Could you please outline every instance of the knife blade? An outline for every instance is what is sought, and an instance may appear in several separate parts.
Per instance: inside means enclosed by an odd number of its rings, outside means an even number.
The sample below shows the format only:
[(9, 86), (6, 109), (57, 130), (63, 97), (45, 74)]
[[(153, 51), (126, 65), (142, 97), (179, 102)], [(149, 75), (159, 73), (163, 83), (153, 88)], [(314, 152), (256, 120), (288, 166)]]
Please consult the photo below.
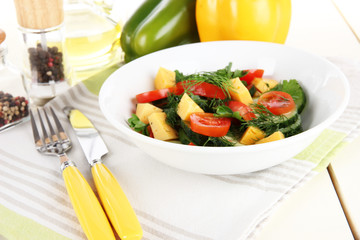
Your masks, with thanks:
[(64, 110), (66, 114), (83, 150), (85, 156), (91, 167), (92, 176), (101, 201), (108, 216), (115, 230), (121, 239), (137, 240), (142, 238), (143, 232), (140, 224), (133, 209), (121, 187), (116, 179), (107, 167), (103, 164), (102, 157), (109, 152), (102, 138), (90, 120), (79, 110), (69, 107), (65, 107)]
[(69, 120), (73, 128), (87, 160), (92, 167), (97, 161), (101, 161), (101, 157), (102, 157), (108, 153), (108, 150), (104, 142), (98, 132), (88, 118), (77, 109), (73, 109), (69, 111)]

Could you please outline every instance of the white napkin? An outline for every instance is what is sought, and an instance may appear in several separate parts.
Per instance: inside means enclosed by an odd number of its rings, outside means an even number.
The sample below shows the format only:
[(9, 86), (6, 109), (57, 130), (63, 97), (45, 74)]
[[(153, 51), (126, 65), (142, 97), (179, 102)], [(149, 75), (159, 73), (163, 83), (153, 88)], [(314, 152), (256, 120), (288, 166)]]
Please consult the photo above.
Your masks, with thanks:
[[(109, 124), (100, 112), (96, 96), (90, 93), (83, 84), (79, 84), (49, 103), (59, 112), (59, 117), (74, 144), (73, 148), (68, 155), (77, 165), (95, 191), (90, 169), (70, 126), (61, 110), (65, 106), (70, 105), (82, 111), (91, 120), (102, 136), (108, 146), (109, 152), (103, 159), (105, 164), (114, 174), (135, 210), (144, 232), (144, 240), (166, 239), (197, 240), (224, 240), (253, 239), (271, 214), (281, 203), (290, 194), (325, 167), (331, 160), (331, 151), (345, 141), (350, 141), (360, 134), (360, 103), (354, 96), (360, 95), (360, 62), (332, 59), (344, 72), (350, 81), (352, 95), (350, 103), (343, 116), (337, 123), (323, 133), (317, 141), (305, 151), (294, 158), (274, 167), (254, 173), (224, 176), (213, 176), (190, 173), (169, 167), (151, 158), (136, 147)], [(10, 226), (0, 227), (0, 234), (10, 239), (49, 239), (86, 239), (75, 215), (68, 197), (59, 168), (58, 158), (41, 155), (34, 148), (30, 124), (27, 122), (0, 134), (0, 213), (8, 214), (10, 219), (23, 219), (25, 221), (1, 222)], [(12, 230), (11, 224), (19, 225), (26, 232), (31, 225), (31, 231), (36, 237), (22, 234)]]

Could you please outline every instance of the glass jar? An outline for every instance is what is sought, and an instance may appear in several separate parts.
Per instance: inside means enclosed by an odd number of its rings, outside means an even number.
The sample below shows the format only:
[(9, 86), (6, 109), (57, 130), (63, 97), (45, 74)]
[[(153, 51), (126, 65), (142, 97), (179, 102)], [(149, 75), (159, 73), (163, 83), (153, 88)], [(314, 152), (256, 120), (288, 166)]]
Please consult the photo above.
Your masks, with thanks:
[(65, 0), (64, 5), (65, 40), (65, 45), (68, 51), (69, 62), (74, 71), (74, 77), (71, 83), (73, 85), (95, 74), (103, 69), (122, 62), (122, 52), (120, 46), (120, 36), (122, 25), (119, 18), (115, 19), (114, 14), (111, 14), (112, 8), (112, 1), (106, 4), (90, 0)]
[(23, 41), (23, 59), (24, 65), (23, 69), (25, 76), (25, 86), (31, 103), (39, 106), (43, 105), (50, 100), (68, 89), (71, 70), (67, 62), (63, 26), (63, 0), (54, 0), (50, 1), (44, 0), (37, 0), (35, 5), (32, 1), (14, 0), (19, 26)]
[(69, 88), (69, 83), (70, 69), (66, 61), (66, 52), (64, 46), (64, 40), (62, 30), (62, 25), (52, 28), (39, 30), (35, 29), (28, 29), (20, 27), (23, 37), (25, 47), (24, 54), (24, 69), (26, 81), (25, 86), (31, 102), (37, 105), (43, 105), (51, 99), (65, 91)]
[(4, 32), (0, 28), (0, 132), (18, 123), (22, 122), (28, 118), (28, 102), (23, 84), (24, 80), (24, 76), (20, 70), (19, 70), (9, 62), (7, 58), (8, 50), (5, 40), (6, 36)]

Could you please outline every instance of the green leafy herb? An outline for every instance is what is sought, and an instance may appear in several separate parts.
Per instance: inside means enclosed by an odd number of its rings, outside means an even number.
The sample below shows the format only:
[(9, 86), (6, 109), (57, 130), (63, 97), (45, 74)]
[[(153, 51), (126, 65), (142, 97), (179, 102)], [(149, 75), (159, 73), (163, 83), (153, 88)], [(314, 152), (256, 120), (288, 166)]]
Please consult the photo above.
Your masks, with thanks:
[(232, 65), (231, 61), (225, 68), (217, 70), (215, 73), (222, 76), (226, 76), (229, 80), (232, 77), (233, 73), (231, 70), (232, 66)]
[(214, 115), (217, 117), (230, 117), (235, 118), (243, 122), (245, 121), (242, 116), (241, 116), (239, 112), (234, 112), (227, 106), (223, 105), (216, 107), (216, 113)]
[(128, 119), (129, 126), (137, 132), (141, 133), (147, 136), (149, 136), (149, 133), (147, 129), (148, 124), (143, 123), (138, 117), (136, 114), (132, 114), (132, 117)]
[(253, 97), (256, 91), (256, 89), (254, 85), (249, 89), (250, 96), (251, 95)]
[(216, 114), (214, 114), (215, 116), (220, 117), (233, 117), (233, 112), (228, 106), (222, 105), (223, 106), (218, 106), (218, 108), (216, 110)]
[(240, 78), (244, 76), (248, 73), (248, 71), (242, 70), (235, 70), (233, 73), (232, 78), (235, 78), (239, 77)]
[(179, 128), (181, 119), (178, 115), (176, 109), (177, 108), (168, 108), (164, 109), (164, 111), (166, 114), (166, 122), (172, 127), (176, 129)]
[(202, 109), (206, 112), (206, 111), (208, 107), (208, 102), (206, 98), (203, 98), (197, 95), (195, 95), (190, 93), (188, 94), (191, 99)]
[(214, 98), (210, 98), (202, 97), (197, 95), (189, 94), (189, 95), (199, 107), (205, 111), (205, 112), (212, 113), (216, 112), (217, 107), (224, 104), (224, 100)]
[(182, 95), (169, 94), (166, 99), (165, 104), (164, 103), (163, 108), (174, 108), (176, 109), (181, 99)]
[(181, 98), (182, 97), (174, 94), (169, 94), (167, 98), (167, 102), (166, 103), (163, 107), (163, 109), (167, 116), (166, 118), (166, 122), (171, 126), (176, 129), (180, 127), (180, 122), (181, 120), (177, 113), (177, 108)]
[(182, 73), (177, 70), (175, 70), (175, 79), (176, 83), (180, 82), (185, 80), (186, 76)]
[(179, 140), (182, 144), (189, 145), (191, 142), (190, 138), (187, 136), (183, 129), (180, 128), (178, 132), (179, 138)]

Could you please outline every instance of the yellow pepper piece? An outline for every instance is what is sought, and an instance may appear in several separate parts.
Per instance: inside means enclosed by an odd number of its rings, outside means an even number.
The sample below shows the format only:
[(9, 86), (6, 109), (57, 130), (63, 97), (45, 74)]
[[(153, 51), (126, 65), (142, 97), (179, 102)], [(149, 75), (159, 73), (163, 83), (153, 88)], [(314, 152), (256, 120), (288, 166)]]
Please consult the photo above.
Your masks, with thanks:
[(160, 67), (158, 71), (154, 81), (155, 87), (155, 89), (160, 89), (174, 87), (176, 83), (175, 77), (176, 79), (176, 73), (173, 71)]
[(190, 121), (190, 116), (192, 113), (199, 112), (204, 112), (195, 102), (189, 95), (185, 93), (182, 97), (178, 105), (177, 112), (181, 119), (185, 121)]
[(267, 137), (266, 137), (262, 139), (261, 139), (254, 144), (259, 144), (275, 141), (280, 140), (285, 138), (284, 134), (282, 132), (278, 131), (276, 132), (275, 132)]
[(262, 139), (266, 136), (265, 132), (258, 128), (253, 126), (249, 126), (244, 133), (239, 142), (242, 144), (246, 145), (250, 145), (254, 144), (258, 141)]
[(279, 82), (273, 79), (258, 78), (254, 78), (253, 82), (252, 83), (259, 92), (262, 93), (266, 92), (275, 87), (278, 83)]
[(229, 91), (231, 98), (232, 99), (243, 103), (247, 105), (249, 105), (253, 103), (253, 100), (249, 91), (239, 78), (238, 78), (231, 79), (231, 81), (232, 86), (229, 90)]
[(229, 40), (248, 40), (263, 41), (279, 43), (284, 43), (288, 33), (291, 16), (291, 0), (196, 0), (196, 19), (199, 35), (202, 42), (206, 41)]

